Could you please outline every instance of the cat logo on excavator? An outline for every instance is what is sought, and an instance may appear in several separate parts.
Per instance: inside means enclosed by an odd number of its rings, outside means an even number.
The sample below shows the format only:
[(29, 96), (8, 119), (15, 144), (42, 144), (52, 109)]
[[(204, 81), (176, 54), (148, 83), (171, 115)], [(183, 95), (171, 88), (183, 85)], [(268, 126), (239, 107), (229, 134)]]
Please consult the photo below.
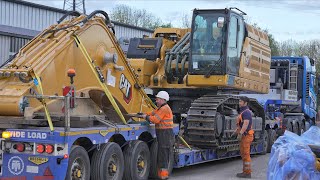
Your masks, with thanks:
[(123, 97), (125, 101), (127, 104), (131, 101), (132, 97), (132, 86), (131, 84), (125, 76), (124, 74), (121, 74), (119, 87), (123, 94), (125, 96)]

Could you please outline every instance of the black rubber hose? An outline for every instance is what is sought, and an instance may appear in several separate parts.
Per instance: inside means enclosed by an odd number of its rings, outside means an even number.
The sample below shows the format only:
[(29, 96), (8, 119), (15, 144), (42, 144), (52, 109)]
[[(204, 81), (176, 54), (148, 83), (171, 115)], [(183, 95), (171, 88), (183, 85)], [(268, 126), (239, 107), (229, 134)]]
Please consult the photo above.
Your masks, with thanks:
[(74, 24), (64, 27), (57, 29), (50, 30), (44, 33), (43, 35), (50, 33), (54, 33), (61, 30), (67, 29), (81, 23), (85, 23), (91, 18), (95, 15), (97, 14), (101, 14), (105, 16), (105, 23), (108, 28), (111, 27), (112, 30), (115, 35), (115, 31), (114, 29), (111, 25), (111, 22), (109, 18), (107, 13), (101, 10), (97, 10), (93, 12), (84, 19), (81, 21), (75, 24)]
[(77, 16), (77, 17), (81, 15), (82, 14), (77, 11), (70, 11), (68, 12), (61, 17), (57, 22), (59, 24), (65, 19), (69, 16), (72, 15), (73, 16)]
[(180, 80), (182, 82), (185, 72), (184, 71), (184, 67), (186, 62), (188, 58), (188, 53), (186, 53), (183, 58), (181, 62), (181, 66), (183, 67), (181, 70), (181, 75), (180, 73), (181, 78), (179, 78), (179, 82)]
[(173, 47), (171, 53), (170, 51), (170, 56), (166, 65), (166, 70), (167, 74), (171, 74), (171, 63), (173, 59), (173, 55), (177, 55), (175, 54), (180, 50), (182, 46), (184, 46), (185, 43), (189, 40), (190, 32), (186, 33), (180, 41)]
[(106, 25), (110, 24), (111, 22), (108, 15), (105, 11), (101, 10), (98, 10), (94, 11), (86, 17), (86, 21), (83, 22), (85, 22), (90, 19), (97, 14), (102, 14), (105, 18), (106, 20), (105, 21)]
[(84, 22), (84, 23), (88, 21), (90, 19), (97, 14), (102, 14), (105, 18), (105, 23), (107, 26), (107, 27), (112, 29), (113, 34), (115, 34), (115, 30), (111, 23), (110, 19), (108, 15), (105, 11), (101, 10), (95, 10), (97, 11), (93, 11), (92, 13), (88, 15)]
[(165, 73), (168, 75), (169, 75), (169, 71), (167, 69), (168, 63), (170, 58), (171, 59), (173, 55), (173, 53), (178, 46), (179, 45), (179, 41), (176, 45), (174, 45), (172, 49), (166, 54), (165, 61), (165, 67), (164, 65), (165, 69)]
[[(176, 68), (175, 70), (176, 72), (177, 77), (179, 73), (179, 66), (178, 68), (180, 57), (181, 59), (183, 55), (184, 56), (186, 51), (189, 49), (190, 45), (190, 43), (187, 43), (183, 48), (178, 54), (178, 55), (176, 59)], [(181, 66), (181, 70), (182, 69), (185, 67)]]
[(0, 68), (4, 67), (7, 63), (9, 63), (16, 57), (17, 53), (16, 53), (12, 56), (2, 64), (1, 63)]

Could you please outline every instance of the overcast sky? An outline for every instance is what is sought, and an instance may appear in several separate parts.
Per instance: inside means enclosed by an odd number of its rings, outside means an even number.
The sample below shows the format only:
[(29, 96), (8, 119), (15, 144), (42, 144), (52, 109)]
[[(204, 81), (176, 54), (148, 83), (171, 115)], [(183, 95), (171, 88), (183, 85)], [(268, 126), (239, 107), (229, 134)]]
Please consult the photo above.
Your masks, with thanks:
[[(125, 4), (138, 9), (145, 9), (161, 19), (165, 23), (171, 23), (176, 26), (181, 26), (181, 20), (184, 13), (192, 14), (192, 9), (196, 8), (203, 9), (219, 9), (229, 7), (237, 7), (248, 14), (246, 18), (249, 23), (257, 23), (260, 27), (268, 29), (271, 34), (273, 34), (276, 40), (281, 41), (290, 39), (299, 41), (316, 39), (320, 39), (320, 0), (170, 0), (149, 0), (141, 1), (133, 0), (129, 1), (121, 0), (86, 0), (86, 8), (88, 13), (98, 9), (105, 10), (108, 14), (118, 4)], [(52, 0), (48, 1), (40, 0), (25, 0), (58, 8), (63, 8), (64, 0)]]

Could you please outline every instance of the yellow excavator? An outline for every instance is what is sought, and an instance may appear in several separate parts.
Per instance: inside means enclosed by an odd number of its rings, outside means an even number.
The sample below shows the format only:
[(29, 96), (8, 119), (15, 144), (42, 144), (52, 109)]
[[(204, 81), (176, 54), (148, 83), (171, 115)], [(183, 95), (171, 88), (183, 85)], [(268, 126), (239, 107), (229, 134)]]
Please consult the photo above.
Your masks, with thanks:
[[(220, 147), (230, 141), (230, 134), (235, 127), (238, 104), (238, 94), (242, 92), (269, 93), (269, 75), (271, 56), (268, 37), (266, 33), (244, 22), (244, 12), (236, 8), (229, 9), (205, 10), (194, 9), (191, 29), (161, 28), (155, 30), (152, 38), (134, 38), (130, 40), (127, 56), (134, 71), (140, 81), (150, 94), (154, 94), (161, 90), (167, 90), (170, 95), (170, 103), (176, 118), (176, 122), (180, 122), (184, 130), (184, 134), (190, 144), (202, 147)], [(262, 107), (253, 99), (250, 104), (254, 114), (254, 121), (255, 137), (263, 136), (264, 114)]]

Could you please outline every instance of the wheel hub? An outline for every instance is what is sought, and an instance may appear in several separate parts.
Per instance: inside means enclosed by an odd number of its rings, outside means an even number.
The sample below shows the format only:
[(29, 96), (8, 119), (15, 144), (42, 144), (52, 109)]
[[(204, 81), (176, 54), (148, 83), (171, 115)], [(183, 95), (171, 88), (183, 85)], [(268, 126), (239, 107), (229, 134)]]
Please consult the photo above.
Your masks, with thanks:
[(73, 172), (73, 177), (77, 178), (81, 178), (82, 177), (82, 173), (81, 169), (76, 168)]
[(115, 163), (113, 161), (109, 163), (109, 167), (108, 168), (109, 174), (113, 176), (117, 171), (117, 167)]
[(144, 168), (145, 164), (145, 162), (143, 161), (139, 162), (138, 161), (138, 166), (142, 168)]
[(81, 159), (77, 158), (79, 159), (77, 159), (73, 162), (71, 170), (72, 170), (71, 176), (73, 176), (70, 178), (74, 179), (79, 180), (77, 179), (82, 179), (84, 176), (84, 172), (85, 174), (83, 167), (83, 161), (82, 163)]
[(144, 155), (139, 155), (138, 157), (137, 164), (137, 168), (140, 174), (141, 173), (144, 171), (145, 165), (145, 160), (143, 156)]

